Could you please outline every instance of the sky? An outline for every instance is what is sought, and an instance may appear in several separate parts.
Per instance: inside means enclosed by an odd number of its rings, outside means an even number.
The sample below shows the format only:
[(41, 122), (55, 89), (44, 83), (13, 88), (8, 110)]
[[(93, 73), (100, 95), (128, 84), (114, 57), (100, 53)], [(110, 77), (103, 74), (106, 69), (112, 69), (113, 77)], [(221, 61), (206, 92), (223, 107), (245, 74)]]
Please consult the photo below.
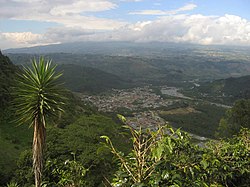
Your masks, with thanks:
[(23, 47), (83, 41), (120, 41), (143, 42), (163, 42), (192, 43), (206, 45), (237, 45), (250, 46), (250, 0), (0, 0), (0, 49)]

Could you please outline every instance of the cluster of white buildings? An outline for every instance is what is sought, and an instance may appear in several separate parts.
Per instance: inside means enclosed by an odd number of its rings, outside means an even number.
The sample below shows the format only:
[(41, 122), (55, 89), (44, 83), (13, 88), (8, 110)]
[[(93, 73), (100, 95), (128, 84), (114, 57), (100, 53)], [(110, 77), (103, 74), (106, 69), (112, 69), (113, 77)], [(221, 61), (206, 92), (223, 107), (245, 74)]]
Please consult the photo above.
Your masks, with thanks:
[(139, 87), (131, 89), (119, 90), (113, 89), (111, 93), (104, 95), (82, 95), (81, 97), (83, 102), (91, 103), (98, 108), (99, 111), (106, 112), (118, 112), (122, 108), (131, 111), (133, 117), (126, 117), (128, 124), (135, 128), (139, 126), (149, 127), (152, 128), (159, 125), (162, 125), (166, 122), (158, 116), (157, 108), (164, 107), (168, 106), (173, 104), (173, 100), (165, 100), (158, 95), (154, 93), (150, 87), (146, 86), (144, 87)]

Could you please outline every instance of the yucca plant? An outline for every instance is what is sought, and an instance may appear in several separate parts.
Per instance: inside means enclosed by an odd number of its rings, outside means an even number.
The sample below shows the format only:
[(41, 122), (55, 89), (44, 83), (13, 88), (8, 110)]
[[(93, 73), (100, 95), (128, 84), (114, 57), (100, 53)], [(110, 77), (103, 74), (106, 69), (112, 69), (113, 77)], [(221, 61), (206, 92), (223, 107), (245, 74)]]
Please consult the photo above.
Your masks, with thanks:
[(9, 182), (11, 183), (7, 184), (7, 187), (19, 187), (19, 185), (18, 184), (14, 182)]
[(52, 65), (51, 60), (46, 61), (42, 56), (37, 63), (36, 59), (32, 59), (32, 67), (24, 67), (22, 72), (18, 76), (17, 86), (15, 90), (15, 105), (17, 110), (16, 113), (18, 117), (18, 122), (21, 124), (28, 123), (32, 126), (34, 130), (33, 141), (33, 167), (35, 178), (35, 186), (40, 187), (42, 179), (43, 155), (44, 151), (46, 136), (46, 121), (47, 117), (58, 114), (55, 112), (59, 112), (63, 111), (62, 107), (64, 98), (63, 99), (61, 86), (58, 82), (58, 78), (63, 74), (55, 72), (56, 65)]

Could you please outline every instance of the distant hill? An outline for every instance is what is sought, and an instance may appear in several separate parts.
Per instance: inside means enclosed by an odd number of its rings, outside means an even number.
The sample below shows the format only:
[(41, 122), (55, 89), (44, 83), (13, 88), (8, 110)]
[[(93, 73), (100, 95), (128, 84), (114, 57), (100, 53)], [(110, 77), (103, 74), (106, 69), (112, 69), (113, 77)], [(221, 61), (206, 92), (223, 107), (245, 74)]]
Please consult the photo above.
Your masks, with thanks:
[[(118, 41), (120, 42), (78, 42), (68, 43), (54, 44), (42, 46), (19, 48), (7, 49), (3, 51), (6, 53), (25, 53), (34, 54), (57, 53), (62, 53), (85, 54), (94, 54), (117, 55), (123, 55), (128, 56), (132, 55), (132, 56), (140, 54), (148, 55), (151, 54), (147, 52), (159, 52), (164, 50), (162, 49), (170, 49), (170, 50), (179, 46), (181, 45), (174, 43), (151, 42), (147, 43), (124, 42)], [(188, 48), (191, 46), (189, 45), (184, 44), (183, 43), (182, 48)]]
[(124, 80), (134, 82), (140, 85), (147, 83), (169, 85), (181, 87), (187, 87), (187, 82), (197, 79), (203, 81), (207, 81), (219, 79), (224, 79), (230, 77), (237, 77), (249, 75), (250, 69), (250, 47), (220, 46), (208, 46), (185, 44), (162, 43), (158, 42), (144, 43), (122, 42), (77, 42), (75, 43), (70, 43), (15, 49), (9, 49), (4, 51), (15, 64), (19, 64), (28, 63), (31, 58), (42, 55), (58, 64), (74, 64), (86, 67), (91, 67), (117, 76)]
[(119, 77), (110, 73), (105, 72), (94, 68), (81, 66), (72, 64), (67, 64), (63, 65), (59, 65), (57, 68), (58, 71), (62, 71), (63, 73), (62, 79), (64, 83), (64, 86), (72, 91), (78, 92), (97, 93), (98, 93), (109, 90), (113, 88), (121, 89), (124, 88), (131, 86), (131, 83), (125, 81)]
[(174, 62), (169, 63), (165, 61), (163, 62), (159, 59), (151, 59), (143, 57), (117, 56), (113, 56), (93, 54), (79, 54), (61, 53), (39, 54), (15, 54), (9, 53), (8, 55), (15, 64), (26, 64), (30, 63), (30, 59), (37, 58), (41, 55), (45, 56), (45, 58), (50, 59), (54, 62), (58, 64), (73, 64), (78, 65), (84, 67), (89, 67), (93, 68), (98, 69), (104, 72), (115, 75), (126, 81), (130, 82), (143, 84), (144, 83), (163, 82), (175, 80), (176, 81), (182, 80), (186, 80), (187, 76), (180, 71), (176, 70), (178, 68), (172, 67)]
[(208, 96), (208, 97), (212, 97), (230, 102), (233, 102), (238, 99), (250, 99), (250, 75), (246, 76), (245, 76), (234, 78), (232, 77), (225, 79), (216, 80), (214, 81), (201, 84), (201, 86), (195, 88), (194, 90), (204, 94)]
[(73, 43), (66, 43), (35, 47), (3, 50), (15, 64), (25, 63), (29, 62), (31, 57), (43, 55), (47, 57), (59, 64), (75, 64), (88, 67), (96, 68), (101, 70), (118, 76), (126, 80), (131, 80), (143, 83), (156, 83), (167, 84), (173, 82), (187, 81), (195, 79), (206, 80), (211, 80), (222, 79), (230, 77), (236, 77), (248, 75), (250, 71), (250, 47), (230, 46), (208, 46), (188, 44), (184, 44), (153, 42), (146, 43), (124, 42), (77, 42)]

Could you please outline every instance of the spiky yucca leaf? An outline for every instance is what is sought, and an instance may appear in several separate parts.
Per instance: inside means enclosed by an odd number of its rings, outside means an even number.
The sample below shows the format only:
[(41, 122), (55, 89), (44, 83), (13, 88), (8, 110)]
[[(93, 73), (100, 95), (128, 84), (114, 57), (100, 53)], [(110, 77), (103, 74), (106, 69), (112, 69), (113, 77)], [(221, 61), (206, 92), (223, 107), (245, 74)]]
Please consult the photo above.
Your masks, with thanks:
[[(54, 115), (56, 111), (64, 111), (61, 107), (63, 103), (62, 91), (61, 86), (58, 82), (58, 78), (63, 74), (60, 73), (56, 75), (55, 70), (56, 66), (51, 64), (51, 61), (45, 62), (44, 58), (41, 57), (38, 62), (34, 59), (32, 62), (32, 68), (28, 67), (23, 67), (23, 74), (19, 74), (18, 85), (15, 92), (16, 96), (15, 102), (18, 109), (17, 111), (17, 115), (20, 116), (19, 123), (24, 123), (28, 121), (33, 123), (36, 116), (41, 116), (46, 117), (50, 115)], [(42, 118), (39, 119), (42, 120)]]
[(29, 122), (34, 129), (33, 144), (33, 166), (35, 177), (35, 181), (36, 187), (41, 187), (42, 163), (44, 148), (46, 137), (46, 117), (54, 115), (56, 111), (63, 111), (62, 107), (64, 99), (61, 92), (62, 92), (61, 86), (58, 82), (58, 78), (63, 74), (57, 74), (55, 71), (56, 66), (52, 65), (51, 61), (45, 61), (45, 59), (41, 57), (38, 62), (34, 59), (32, 62), (32, 67), (23, 67), (23, 73), (18, 75), (18, 86), (15, 91), (16, 95), (16, 99), (15, 100), (17, 111), (16, 113), (19, 118), (18, 119), (19, 124), (25, 123)]

